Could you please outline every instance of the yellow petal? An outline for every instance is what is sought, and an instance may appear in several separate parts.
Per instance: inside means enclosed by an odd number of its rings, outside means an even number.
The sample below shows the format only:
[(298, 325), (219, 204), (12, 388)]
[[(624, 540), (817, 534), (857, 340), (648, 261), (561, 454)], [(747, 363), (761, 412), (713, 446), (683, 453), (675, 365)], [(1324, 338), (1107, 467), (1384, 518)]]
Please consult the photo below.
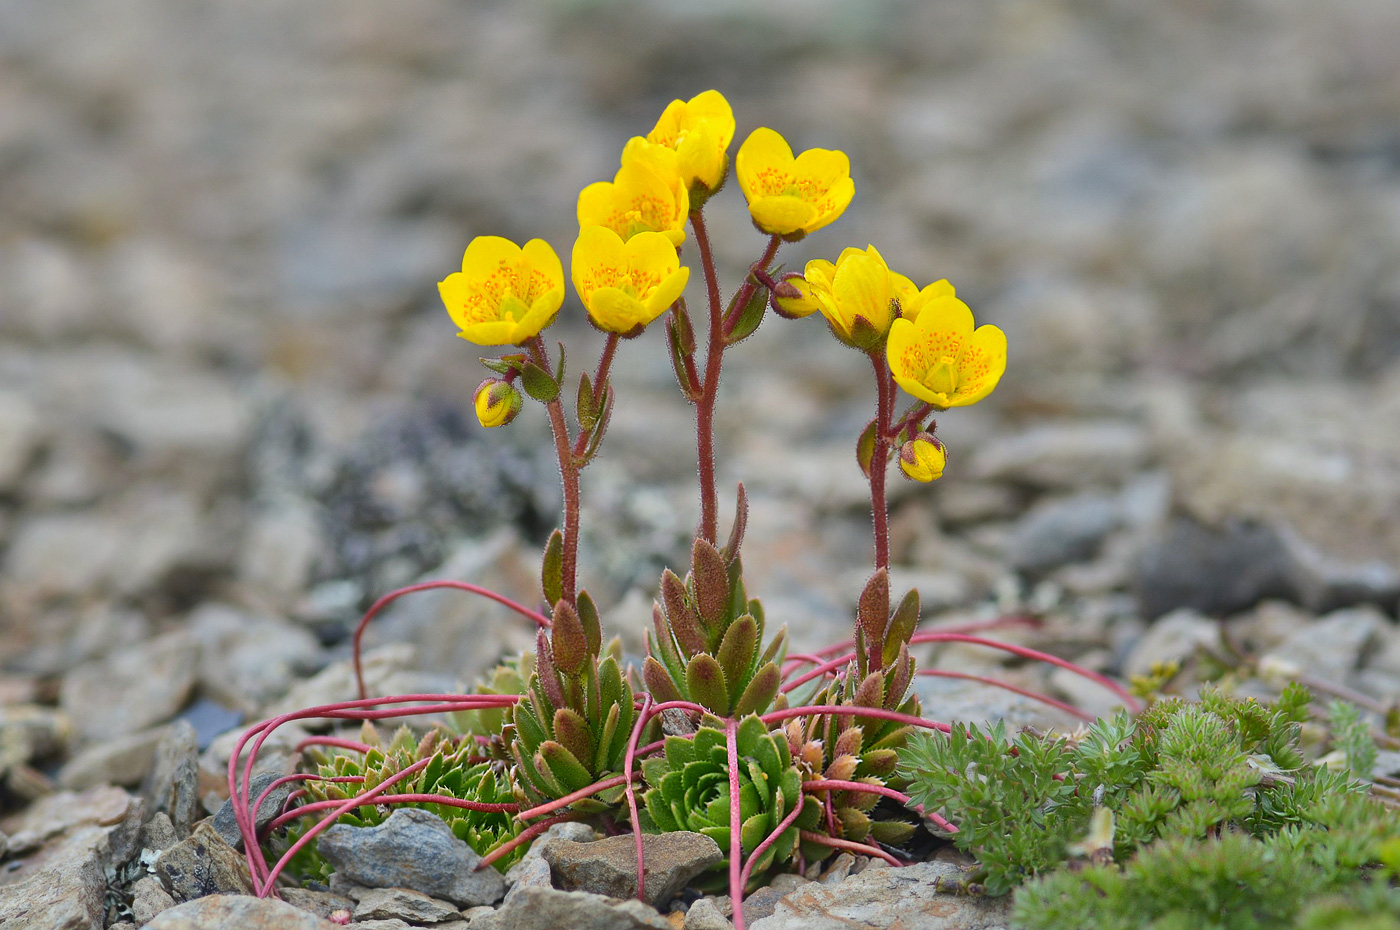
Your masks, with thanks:
[(955, 288), (945, 279), (933, 283), (920, 290), (916, 291), (907, 297), (901, 296), (901, 315), (910, 320), (916, 320), (922, 312), (923, 308), (943, 297), (955, 297)]
[(462, 329), (459, 336), (475, 344), (485, 346), (499, 346), (515, 344), (515, 338), (516, 324), (510, 321), (478, 323)]
[(680, 267), (663, 279), (644, 300), (648, 316), (643, 322), (649, 324), (668, 309), (681, 295), (688, 281), (689, 267)]
[(623, 241), (617, 233), (605, 226), (593, 225), (581, 230), (573, 249), (571, 261), (571, 276), (575, 289), (587, 306), (592, 291), (599, 285), (600, 270), (625, 269), (627, 261)]
[(892, 317), (890, 281), (888, 267), (872, 246), (868, 252), (851, 254), (838, 263), (833, 286), (833, 294), (838, 312), (842, 318), (845, 330), (849, 333), (856, 317), (862, 317), (882, 333), (888, 330)]
[(675, 270), (679, 265), (678, 255), (673, 245), (664, 234), (643, 232), (629, 239), (623, 246), (623, 254), (627, 267), (653, 275), (659, 280)]
[(943, 296), (928, 302), (918, 314), (916, 325), (921, 343), (931, 354), (958, 356), (963, 346), (973, 333), (974, 321), (972, 313), (965, 303), (955, 297)]
[(770, 128), (760, 127), (752, 132), (741, 146), (735, 157), (735, 171), (742, 189), (751, 202), (759, 190), (759, 173), (774, 169), (789, 173), (794, 161), (790, 146), (780, 134)]
[(609, 216), (614, 212), (613, 182), (596, 182), (587, 186), (581, 191), (577, 206), (577, 217), (580, 228), (608, 225)]
[(807, 229), (816, 216), (816, 210), (811, 204), (791, 196), (768, 196), (750, 200), (749, 208), (754, 224), (761, 230), (771, 235), (787, 235)]
[(719, 138), (721, 149), (725, 150), (734, 137), (735, 121), (731, 106), (725, 97), (716, 90), (707, 90), (691, 98), (685, 105), (687, 119), (695, 123), (708, 122), (713, 126)]
[(514, 266), (520, 262), (522, 255), (520, 247), (510, 240), (496, 236), (477, 236), (468, 246), (463, 257), (462, 270), (469, 278), (486, 279), (496, 274), (502, 264)]
[(836, 269), (836, 265), (829, 261), (822, 259), (817, 259), (808, 262), (804, 270), (803, 277), (815, 288), (831, 289)]
[(1005, 370), (1007, 353), (1005, 334), (996, 326), (987, 324), (977, 328), (972, 335), (958, 360), (960, 378), (959, 391), (945, 406), (958, 406), (969, 405), (987, 397), (996, 386)]
[(602, 287), (593, 292), (588, 307), (589, 316), (599, 328), (609, 332), (625, 333), (648, 321), (646, 307), (635, 298), (614, 287)]
[(793, 172), (805, 190), (810, 184), (813, 199), (828, 192), (843, 178), (849, 179), (850, 162), (845, 153), (833, 150), (815, 148), (804, 151), (796, 157), (793, 166)]
[(562, 265), (557, 253), (546, 241), (537, 238), (529, 240), (522, 249), (523, 268), (535, 276), (535, 283), (543, 286), (542, 290), (530, 289), (532, 295), (547, 292), (555, 288), (562, 287), (564, 280)]
[(852, 201), (854, 193), (854, 183), (849, 177), (836, 182), (827, 195), (817, 202), (818, 214), (817, 219), (804, 230), (809, 233), (825, 227), (839, 218)]

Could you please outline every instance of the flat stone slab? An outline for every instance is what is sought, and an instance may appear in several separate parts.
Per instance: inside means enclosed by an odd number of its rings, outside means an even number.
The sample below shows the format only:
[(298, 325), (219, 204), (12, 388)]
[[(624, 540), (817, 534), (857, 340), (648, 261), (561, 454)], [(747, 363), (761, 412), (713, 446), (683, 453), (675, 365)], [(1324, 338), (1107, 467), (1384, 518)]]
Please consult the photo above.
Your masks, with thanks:
[[(637, 868), (635, 840), (630, 834), (584, 843), (554, 839), (541, 853), (550, 866), (555, 887), (565, 890), (580, 890), (617, 898), (635, 897), (637, 893)], [(682, 831), (662, 834), (647, 834), (642, 836), (646, 902), (656, 907), (665, 905), (696, 876), (725, 858), (714, 839), (702, 834)]]

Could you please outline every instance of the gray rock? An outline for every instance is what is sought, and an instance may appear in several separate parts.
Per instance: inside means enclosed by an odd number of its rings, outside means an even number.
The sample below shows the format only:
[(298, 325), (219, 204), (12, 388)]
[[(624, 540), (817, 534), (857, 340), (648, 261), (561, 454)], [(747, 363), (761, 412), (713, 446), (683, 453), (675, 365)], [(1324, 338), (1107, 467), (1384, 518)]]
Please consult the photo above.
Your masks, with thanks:
[(176, 902), (164, 888), (159, 879), (151, 875), (146, 875), (137, 880), (132, 888), (132, 916), (137, 926), (144, 926), (162, 912), (174, 906)]
[(158, 811), (142, 826), (139, 837), (139, 842), (142, 848), (157, 852), (163, 852), (178, 844), (180, 838), (176, 833), (168, 815)]
[(459, 912), (455, 907), (445, 902), (421, 893), (403, 888), (372, 888), (365, 892), (353, 910), (354, 921), (398, 919), (417, 924), (429, 924), (457, 918)]
[(63, 765), (58, 774), (58, 782), (61, 787), (71, 790), (81, 790), (101, 784), (114, 784), (126, 787), (134, 787), (140, 784), (152, 770), (157, 746), (165, 735), (165, 726), (88, 746)]
[(347, 916), (355, 909), (356, 901), (352, 898), (332, 892), (295, 887), (279, 889), (278, 893), (283, 901), (324, 918), (329, 918), (338, 911), (344, 911)]
[(1293, 560), (1276, 530), (1257, 523), (1229, 522), (1217, 531), (1184, 517), (1173, 521), (1164, 536), (1146, 545), (1139, 556), (1136, 587), (1143, 615), (1150, 619), (1184, 606), (1208, 614), (1225, 614), (1245, 609), (1268, 597), (1296, 598)]
[(1154, 662), (1184, 661), (1200, 650), (1219, 654), (1224, 651), (1219, 623), (1192, 610), (1179, 609), (1157, 619), (1149, 628), (1147, 632), (1133, 647), (1124, 661), (1124, 675), (1129, 676), (1146, 674)]
[(0, 391), (0, 493), (13, 491), (42, 440), (42, 423), (39, 413), (30, 400), (23, 395), (9, 390)]
[(966, 470), (971, 477), (987, 480), (1002, 480), (1043, 488), (1077, 488), (1100, 484), (1117, 484), (1141, 468), (1149, 458), (1150, 444), (1147, 432), (1137, 424), (1114, 421), (1047, 423), (1017, 434), (996, 436), (975, 449)]
[(199, 809), (198, 792), (198, 751), (195, 730), (187, 721), (177, 720), (170, 727), (156, 749), (154, 765), (141, 793), (151, 800), (155, 812), (166, 813), (178, 835), (185, 837), (192, 828)]
[(830, 862), (817, 880), (825, 884), (839, 883), (849, 876), (857, 863), (856, 856), (843, 851)]
[[(230, 798), (223, 803), (213, 817), (212, 825), (224, 840), (236, 849), (242, 849), (243, 838), (234, 814), (233, 802)], [(283, 806), (294, 787), (294, 783), (286, 783), (271, 791), (257, 810), (254, 825), (259, 832), (281, 813)], [(281, 776), (270, 771), (254, 776), (249, 787), (250, 802), (254, 802), (267, 788)]]
[(11, 883), (0, 888), (0, 926), (44, 930), (103, 930), (105, 882), (104, 866), (109, 852), (106, 829), (96, 826), (84, 826), (73, 831), (39, 855), (26, 859), (7, 873), (6, 880)]
[(277, 506), (264, 508), (253, 519), (247, 530), (238, 564), (238, 575), (248, 584), (286, 603), (303, 593), (306, 581), (310, 575), (321, 547), (320, 529), (313, 507), (303, 499), (287, 495)]
[(1380, 559), (1350, 560), (1331, 556), (1290, 530), (1281, 534), (1293, 560), (1294, 582), (1301, 602), (1315, 613), (1325, 613), (1339, 608), (1362, 604), (1373, 604), (1394, 614), (1400, 601), (1400, 570)]
[(683, 930), (731, 930), (733, 925), (716, 904), (712, 898), (706, 897), (694, 902), (686, 913)]
[(777, 904), (773, 914), (749, 925), (754, 930), (893, 930), (902, 926), (931, 930), (1002, 930), (1010, 925), (1010, 897), (985, 898), (939, 892), (940, 883), (954, 884), (966, 874), (952, 864), (934, 861), (897, 869), (866, 870), (835, 885), (811, 883), (787, 894)]
[(476, 869), (481, 858), (453, 834), (443, 821), (431, 813), (415, 809), (397, 809), (382, 825), (362, 829), (338, 823), (323, 833), (319, 845), (320, 853), (347, 879), (369, 887), (403, 887), (448, 900), (460, 906), (495, 903), (505, 894), (504, 878), (493, 868)]
[(248, 714), (254, 714), (269, 701), (281, 697), (295, 681), (320, 667), (321, 648), (315, 637), (305, 629), (271, 617), (252, 615), (224, 604), (206, 603), (191, 614), (186, 625), (200, 646), (199, 685), (205, 695)]
[(569, 892), (543, 888), (524, 888), (495, 912), (473, 919), (472, 930), (555, 930), (566, 927), (576, 930), (673, 930), (672, 925), (652, 908), (635, 899), (625, 901), (581, 891)]
[(1029, 574), (1038, 574), (1062, 565), (1085, 560), (1095, 553), (1106, 536), (1122, 523), (1121, 505), (1117, 498), (1105, 494), (1088, 493), (1039, 505), (1013, 525), (1006, 546), (1006, 556), (1013, 568)]
[(532, 887), (554, 888), (550, 864), (539, 856), (532, 857), (527, 855), (509, 869), (504, 877), (508, 890), (506, 900), (516, 893), (517, 889)]
[(1338, 610), (1298, 630), (1275, 649), (1264, 656), (1261, 662), (1283, 664), (1338, 684), (1345, 684), (1348, 678), (1359, 666), (1363, 657), (1387, 624), (1385, 617), (1372, 607), (1358, 607)]
[(164, 911), (146, 926), (143, 930), (336, 930), (337, 925), (316, 915), (279, 900), (258, 898), (247, 895), (215, 894), (186, 902)]
[(794, 889), (776, 887), (771, 885), (759, 889), (744, 898), (742, 906), (746, 925), (770, 916), (774, 913), (778, 902)]
[[(555, 887), (565, 890), (581, 890), (616, 898), (631, 897), (637, 895), (637, 877), (635, 839), (627, 834), (582, 844), (556, 840), (541, 853), (551, 867)], [(714, 840), (702, 834), (681, 831), (661, 834), (644, 834), (642, 838), (644, 862), (646, 868), (645, 901), (656, 907), (664, 906), (695, 877), (710, 867), (724, 860), (724, 854)]]
[(79, 666), (65, 676), (61, 690), (61, 705), (84, 735), (94, 740), (140, 732), (174, 717), (191, 693), (195, 682), (198, 647), (186, 632), (176, 631), (138, 645), (119, 650), (105, 659)]
[(244, 857), (223, 840), (210, 824), (206, 822), (198, 825), (189, 837), (160, 855), (155, 864), (155, 873), (175, 900), (181, 902), (218, 894), (249, 895), (254, 890)]
[(103, 785), (80, 793), (58, 792), (44, 797), (29, 806), (19, 818), (9, 838), (8, 847), (12, 854), (37, 849), (47, 841), (77, 827), (90, 825), (112, 829), (125, 822), (137, 800), (120, 788)]

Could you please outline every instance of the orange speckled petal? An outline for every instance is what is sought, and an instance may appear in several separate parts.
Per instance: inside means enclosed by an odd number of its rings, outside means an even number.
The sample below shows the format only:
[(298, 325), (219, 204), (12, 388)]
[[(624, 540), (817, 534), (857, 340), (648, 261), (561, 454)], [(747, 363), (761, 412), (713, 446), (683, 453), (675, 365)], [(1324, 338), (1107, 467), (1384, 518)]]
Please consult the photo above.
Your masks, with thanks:
[(1005, 370), (1007, 355), (1006, 337), (998, 327), (988, 324), (980, 327), (973, 333), (958, 361), (960, 380), (958, 391), (945, 406), (962, 406), (974, 403), (986, 397), (996, 386)]

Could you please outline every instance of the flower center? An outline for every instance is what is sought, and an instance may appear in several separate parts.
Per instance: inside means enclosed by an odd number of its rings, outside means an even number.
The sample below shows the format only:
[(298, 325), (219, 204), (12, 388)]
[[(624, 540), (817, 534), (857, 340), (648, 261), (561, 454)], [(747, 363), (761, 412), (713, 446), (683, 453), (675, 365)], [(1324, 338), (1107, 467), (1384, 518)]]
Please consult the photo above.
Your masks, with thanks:
[(950, 395), (956, 392), (959, 376), (956, 358), (946, 355), (942, 355), (932, 364), (922, 380), (925, 386), (935, 393)]

